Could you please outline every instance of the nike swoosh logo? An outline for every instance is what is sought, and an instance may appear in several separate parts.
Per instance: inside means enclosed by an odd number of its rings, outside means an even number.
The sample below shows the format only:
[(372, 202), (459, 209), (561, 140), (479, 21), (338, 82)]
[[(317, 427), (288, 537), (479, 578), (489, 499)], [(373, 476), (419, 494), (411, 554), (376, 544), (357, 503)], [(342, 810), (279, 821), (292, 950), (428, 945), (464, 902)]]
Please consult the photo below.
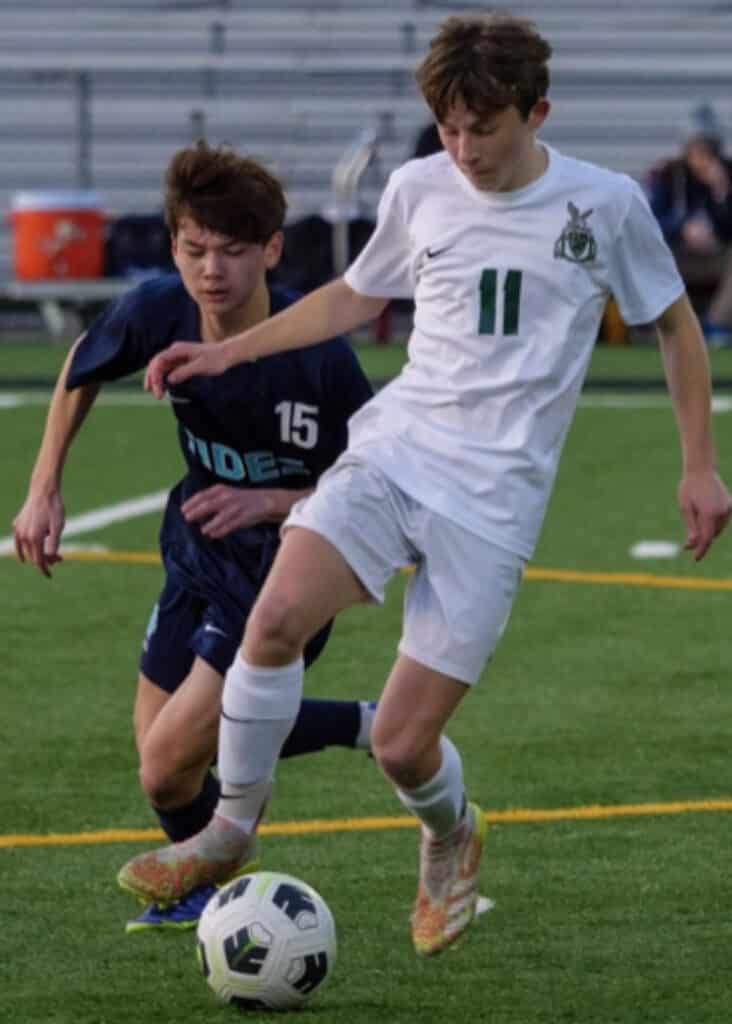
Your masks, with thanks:
[(204, 632), (212, 632), (222, 636), (227, 637), (228, 635), (227, 633), (218, 627), (210, 623), (205, 623), (203, 627)]
[(178, 404), (191, 404), (191, 399), (186, 397), (168, 393), (168, 397), (171, 403)]
[(431, 259), (442, 254), (447, 251), (454, 247), (451, 245), (440, 249), (432, 250), (428, 248), (426, 251), (427, 258)]

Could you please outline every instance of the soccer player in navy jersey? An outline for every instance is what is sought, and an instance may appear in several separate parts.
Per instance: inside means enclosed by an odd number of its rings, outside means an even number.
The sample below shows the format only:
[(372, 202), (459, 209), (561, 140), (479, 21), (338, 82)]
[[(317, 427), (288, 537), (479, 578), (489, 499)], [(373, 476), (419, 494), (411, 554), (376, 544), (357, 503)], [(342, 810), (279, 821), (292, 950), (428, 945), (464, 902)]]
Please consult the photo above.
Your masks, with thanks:
[[(335, 338), (315, 347), (239, 367), (215, 381), (200, 380), (168, 392), (187, 471), (169, 495), (159, 539), (166, 579), (151, 617), (142, 651), (134, 715), (141, 784), (168, 837), (177, 842), (195, 834), (209, 821), (220, 790), (210, 766), (216, 754), (223, 678), (237, 650), (245, 622), (279, 545), (279, 524), (347, 445), (347, 420), (371, 395), (371, 389), (347, 341)], [(175, 153), (166, 174), (165, 211), (178, 273), (143, 282), (108, 307), (73, 346), (57, 383), (25, 503), (13, 523), (17, 557), (34, 563), (46, 577), (61, 558), (58, 545), (65, 520), (60, 481), (68, 449), (103, 384), (137, 371), (179, 336), (215, 343), (253, 326), (290, 305), (296, 297), (268, 284), (267, 274), (280, 260), (286, 202), (280, 183), (260, 165), (231, 151), (202, 144)], [(373, 707), (358, 701), (304, 701), (281, 755), (287, 757), (335, 745), (366, 747)], [(127, 927), (193, 926), (211, 890), (202, 888), (167, 910), (153, 906)], [(309, 641), (303, 660), (310, 665), (324, 647), (330, 630), (330, 622)]]

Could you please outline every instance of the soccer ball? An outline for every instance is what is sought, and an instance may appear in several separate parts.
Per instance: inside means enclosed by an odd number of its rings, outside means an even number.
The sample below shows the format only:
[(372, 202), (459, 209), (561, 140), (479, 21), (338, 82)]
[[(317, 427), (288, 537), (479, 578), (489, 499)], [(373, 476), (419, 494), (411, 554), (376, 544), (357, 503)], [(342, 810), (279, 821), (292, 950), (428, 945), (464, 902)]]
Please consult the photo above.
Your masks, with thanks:
[(259, 872), (236, 878), (218, 891), (205, 906), (197, 927), (197, 950), (200, 967), (210, 986), (222, 1001), (247, 1009), (293, 1009), (304, 1003), (332, 972), (337, 949), (334, 919), (325, 901), (310, 885), (290, 875), (270, 872)]

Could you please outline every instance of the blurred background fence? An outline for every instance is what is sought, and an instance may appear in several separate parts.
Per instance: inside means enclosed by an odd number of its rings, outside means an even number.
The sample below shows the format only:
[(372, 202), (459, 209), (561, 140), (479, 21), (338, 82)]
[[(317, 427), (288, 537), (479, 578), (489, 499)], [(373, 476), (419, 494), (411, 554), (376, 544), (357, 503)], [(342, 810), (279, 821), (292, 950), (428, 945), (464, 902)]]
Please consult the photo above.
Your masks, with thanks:
[[(285, 181), (290, 201), (290, 221), (326, 210), (333, 202), (333, 170), (340, 157), (364, 131), (379, 140), (376, 154), (360, 184), (360, 209), (372, 212), (387, 173), (410, 156), (418, 131), (429, 115), (413, 83), (413, 72), (439, 22), (451, 11), (486, 10), (494, 6), (420, 0), (223, 0), (157, 0), (33, 0), (32, 4), (0, 0), (0, 207), (7, 212), (18, 190), (95, 189), (110, 216), (154, 213), (160, 209), (162, 171), (174, 150), (198, 137), (228, 143), (265, 161)], [(510, 10), (534, 18), (554, 47), (551, 95), (555, 105), (542, 137), (571, 153), (640, 177), (653, 161), (677, 149), (680, 126), (692, 104), (711, 102), (732, 137), (732, 4), (696, 0), (514, 0)], [(13, 277), (9, 227), (6, 217), (0, 223), (0, 280)]]

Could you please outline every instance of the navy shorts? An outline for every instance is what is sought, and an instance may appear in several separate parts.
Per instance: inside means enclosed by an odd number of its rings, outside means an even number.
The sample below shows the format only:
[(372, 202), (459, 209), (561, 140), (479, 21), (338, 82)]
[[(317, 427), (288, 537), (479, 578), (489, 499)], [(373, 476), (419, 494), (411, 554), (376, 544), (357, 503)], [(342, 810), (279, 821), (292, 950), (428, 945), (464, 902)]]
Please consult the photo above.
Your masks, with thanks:
[[(189, 675), (195, 657), (199, 656), (224, 677), (241, 644), (246, 618), (237, 607), (214, 603), (210, 599), (195, 594), (173, 579), (168, 578), (150, 617), (140, 660), (140, 670), (148, 679), (167, 692), (173, 693)], [(305, 649), (304, 657), (306, 668), (316, 659), (326, 644), (331, 627), (330, 622), (310, 640)]]

